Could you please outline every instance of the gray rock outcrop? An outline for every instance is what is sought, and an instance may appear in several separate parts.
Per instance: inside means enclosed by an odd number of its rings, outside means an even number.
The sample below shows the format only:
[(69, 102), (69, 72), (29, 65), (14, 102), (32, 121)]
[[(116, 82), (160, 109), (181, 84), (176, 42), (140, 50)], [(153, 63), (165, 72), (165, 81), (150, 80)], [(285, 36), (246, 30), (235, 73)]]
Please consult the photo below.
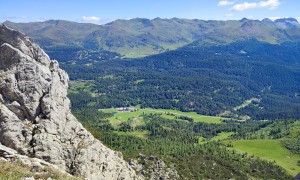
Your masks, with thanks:
[[(30, 158), (27, 156), (18, 154), (18, 152), (12, 149), (7, 147), (0, 144), (0, 165), (4, 162), (8, 163), (12, 165), (24, 167), (24, 166), (28, 167), (28, 172), (26, 172), (26, 175), (28, 176), (28, 174), (39, 176), (40, 175), (46, 175), (51, 177), (53, 175), (57, 175), (57, 172), (58, 173), (65, 176), (63, 177), (67, 179), (65, 180), (74, 179), (79, 179), (63, 171), (59, 168), (58, 167), (43, 160), (36, 158)], [(25, 177), (21, 179), (36, 179), (34, 178), (35, 177)], [(55, 174), (52, 173), (55, 172)]]
[(178, 173), (172, 165), (166, 165), (164, 161), (161, 159), (155, 156), (150, 156), (148, 157), (142, 154), (140, 154), (134, 159), (130, 160), (129, 164), (135, 171), (139, 173), (145, 177), (150, 180), (166, 180), (170, 179), (175, 180), (180, 179), (180, 177)]
[(122, 158), (122, 154), (111, 150), (105, 146), (91, 135), (76, 119), (71, 113), (70, 108), (70, 102), (67, 97), (68, 81), (68, 76), (64, 71), (59, 68), (57, 61), (50, 60), (47, 54), (27, 37), (24, 34), (1, 25), (0, 28), (0, 142), (5, 146), (14, 149), (19, 153), (31, 157), (39, 158), (57, 166), (63, 170), (74, 175), (78, 175), (92, 179), (139, 179), (135, 172)]

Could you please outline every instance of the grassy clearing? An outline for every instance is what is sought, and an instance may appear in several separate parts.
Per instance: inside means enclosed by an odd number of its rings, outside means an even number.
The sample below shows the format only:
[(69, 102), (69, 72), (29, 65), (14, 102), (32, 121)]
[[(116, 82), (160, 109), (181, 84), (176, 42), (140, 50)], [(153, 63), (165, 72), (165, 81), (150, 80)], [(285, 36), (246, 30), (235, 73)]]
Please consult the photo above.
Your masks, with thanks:
[[(72, 177), (52, 169), (48, 167), (43, 168), (38, 170), (38, 172), (43, 172), (41, 173), (34, 173), (30, 167), (26, 165), (25, 165), (18, 161), (12, 162), (8, 162), (1, 160), (0, 161), (0, 179), (3, 180), (13, 180), (22, 179), (26, 177), (33, 177), (36, 179), (46, 179), (50, 178), (55, 179), (74, 180), (81, 179), (76, 177)], [(36, 168), (35, 171), (37, 171)]]
[(112, 117), (108, 118), (108, 119), (113, 126), (115, 127), (122, 123), (123, 122), (129, 122), (131, 126), (135, 127), (135, 126), (144, 124), (143, 123), (143, 121), (142, 117), (140, 117), (143, 113), (142, 111), (130, 112), (118, 112), (117, 109), (113, 108), (109, 109), (102, 109), (100, 110), (106, 113), (112, 113), (117, 112)]
[(144, 125), (144, 120), (140, 117), (136, 118), (135, 116), (135, 118), (131, 118), (128, 122), (132, 127), (141, 126), (139, 125)]
[(234, 132), (223, 132), (219, 133), (216, 137), (215, 135), (214, 137), (210, 139), (206, 139), (206, 138), (200, 136), (198, 137), (199, 143), (199, 144), (203, 144), (207, 142), (213, 141), (217, 141), (220, 140), (220, 141), (228, 139), (233, 133), (234, 135)]
[(97, 97), (98, 96), (97, 93), (92, 92), (92, 90), (95, 86), (94, 81), (92, 80), (86, 81), (86, 80), (84, 81), (70, 81), (70, 88), (68, 90), (69, 93), (72, 93), (77, 94), (81, 92), (83, 92), (92, 93), (90, 94), (94, 97)]
[(216, 141), (221, 140), (219, 141), (224, 140), (228, 138), (233, 134), (235, 133), (233, 132), (222, 132), (220, 133), (216, 136), (210, 139), (210, 141)]
[(139, 111), (133, 112), (120, 112), (115, 108), (112, 108), (108, 109), (99, 109), (102, 111), (108, 113), (115, 113), (112, 117), (107, 119), (113, 124), (111, 125), (116, 126), (122, 122), (126, 122), (132, 119), (132, 118), (136, 118), (136, 122), (134, 123), (140, 124), (138, 123), (142, 124), (143, 122), (141, 115), (145, 114), (149, 114), (153, 113), (160, 114), (165, 118), (171, 120), (176, 119), (176, 116), (186, 116), (192, 118), (196, 122), (216, 123), (217, 124), (222, 123), (220, 117), (217, 117), (200, 115), (194, 112), (183, 112), (176, 110), (155, 109), (150, 108), (142, 109), (137, 110)]
[(162, 113), (164, 118), (165, 116), (168, 119), (174, 119), (174, 116), (167, 115), (166, 113), (171, 113), (177, 116), (186, 116), (192, 118), (196, 122), (214, 123), (218, 124), (222, 123), (221, 119), (220, 117), (212, 116), (207, 116), (198, 114), (195, 112), (183, 112), (176, 110), (172, 110), (158, 109), (154, 109), (148, 108), (143, 110), (146, 112), (153, 113)]
[(126, 58), (139, 58), (155, 54), (161, 53), (162, 49), (160, 50), (153, 49), (153, 47), (149, 46), (143, 46), (145, 47), (127, 48), (129, 47), (118, 48), (116, 51), (122, 55)]
[(161, 48), (157, 48), (157, 46), (149, 45), (141, 47), (134, 47), (136, 48), (129, 47), (131, 48), (124, 46), (126, 47), (123, 47), (115, 49), (115, 50), (126, 58), (139, 58), (147, 56), (161, 53), (166, 51), (173, 50), (174, 50), (187, 44), (186, 42), (177, 42), (176, 44), (162, 43), (160, 43)]
[(254, 155), (263, 159), (271, 161), (275, 161), (276, 163), (277, 164), (287, 170), (288, 173), (294, 176), (298, 173), (300, 172), (300, 166), (297, 165), (297, 161), (300, 160), (300, 156), (299, 154), (295, 154), (286, 149), (280, 142), (279, 140), (237, 140), (235, 141), (230, 141), (230, 144), (232, 144), (234, 149), (240, 152), (246, 152), (251, 155)]
[(236, 111), (240, 109), (244, 108), (247, 106), (248, 106), (254, 102), (260, 102), (260, 99), (256, 98), (252, 98), (248, 100), (247, 100), (242, 104), (238, 106), (233, 108), (235, 112)]
[(141, 80), (137, 80), (136, 79), (135, 84), (137, 84), (141, 83), (145, 81), (144, 79), (139, 79)]

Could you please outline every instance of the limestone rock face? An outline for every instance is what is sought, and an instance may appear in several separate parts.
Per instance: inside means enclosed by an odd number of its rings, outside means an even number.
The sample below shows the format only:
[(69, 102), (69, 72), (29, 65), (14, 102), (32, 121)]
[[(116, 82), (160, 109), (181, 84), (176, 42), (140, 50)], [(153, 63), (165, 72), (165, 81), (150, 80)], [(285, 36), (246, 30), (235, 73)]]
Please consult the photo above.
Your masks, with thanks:
[(59, 68), (57, 61), (51, 61), (45, 52), (23, 34), (17, 31), (10, 29), (1, 24), (0, 29), (0, 141), (3, 145), (13, 149), (19, 153), (44, 160), (74, 175), (79, 175), (92, 179), (139, 179), (132, 168), (122, 159), (121, 153), (115, 152), (109, 149), (91, 135), (76, 119), (70, 112), (70, 102), (67, 97), (68, 81), (68, 76), (64, 71)]

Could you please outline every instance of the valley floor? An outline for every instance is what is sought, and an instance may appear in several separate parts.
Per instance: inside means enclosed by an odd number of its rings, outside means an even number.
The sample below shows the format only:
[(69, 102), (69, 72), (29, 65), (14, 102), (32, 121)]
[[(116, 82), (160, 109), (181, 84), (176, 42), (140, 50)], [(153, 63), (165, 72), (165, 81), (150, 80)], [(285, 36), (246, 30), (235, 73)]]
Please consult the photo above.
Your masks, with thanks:
[(129, 107), (132, 109), (137, 110), (132, 112), (130, 110), (126, 111), (121, 111), (117, 109), (119, 108), (100, 109), (100, 111), (107, 113), (113, 113), (113, 116), (107, 119), (115, 126), (116, 126), (123, 122), (125, 122), (129, 119), (135, 118), (135, 121), (137, 121), (137, 123), (141, 123), (142, 119), (140, 117), (141, 115), (150, 114), (159, 114), (163, 117), (170, 120), (176, 119), (180, 119), (186, 117), (191, 118), (196, 122), (214, 123), (217, 124), (222, 123), (221, 117), (213, 116), (207, 116), (198, 114), (194, 112), (182, 112), (177, 110), (165, 109), (157, 109), (149, 108), (141, 109), (137, 107)]
[[(164, 127), (171, 130), (173, 125), (168, 128), (168, 121), (171, 124), (176, 122), (180, 124), (176, 126), (185, 126), (189, 127), (190, 123), (202, 123), (207, 131), (204, 131), (197, 135), (199, 145), (204, 145), (211, 142), (221, 142), (220, 146), (224, 146), (228, 150), (251, 157), (255, 157), (275, 163), (287, 171), (288, 174), (295, 176), (300, 172), (300, 168), (299, 164), (300, 158), (300, 154), (297, 154), (290, 151), (281, 143), (282, 139), (270, 139), (269, 135), (271, 131), (277, 128), (283, 128), (282, 122), (290, 125), (285, 125), (285, 129), (289, 129), (293, 133), (289, 133), (289, 136), (298, 136), (299, 131), (298, 127), (299, 121), (295, 121), (287, 123), (283, 121), (252, 121), (241, 122), (241, 121), (230, 122), (230, 120), (214, 116), (208, 116), (200, 115), (194, 112), (182, 112), (177, 110), (163, 109), (155, 109), (149, 108), (141, 109), (138, 107), (128, 107), (124, 108), (118, 108), (100, 109), (99, 113), (112, 114), (104, 118), (111, 124), (114, 130), (113, 133), (119, 136), (129, 137), (133, 137), (147, 141), (153, 140), (154, 136), (152, 130), (140, 128), (141, 127), (149, 126), (149, 120), (146, 120), (148, 116), (154, 116), (161, 117), (164, 122), (156, 121)], [(261, 123), (263, 126), (257, 126), (258, 128), (243, 130), (245, 134), (242, 136), (247, 139), (241, 138), (240, 129), (232, 128), (233, 124), (238, 124), (241, 126), (246, 126), (247, 122), (255, 124)], [(249, 127), (256, 126), (254, 125), (250, 125)], [(261, 137), (263, 133), (265, 137)], [(256, 138), (264, 138), (262, 139), (254, 139)], [(247, 138), (251, 138), (248, 141)], [(210, 136), (210, 131), (212, 131)], [(213, 133), (214, 131), (218, 133)]]

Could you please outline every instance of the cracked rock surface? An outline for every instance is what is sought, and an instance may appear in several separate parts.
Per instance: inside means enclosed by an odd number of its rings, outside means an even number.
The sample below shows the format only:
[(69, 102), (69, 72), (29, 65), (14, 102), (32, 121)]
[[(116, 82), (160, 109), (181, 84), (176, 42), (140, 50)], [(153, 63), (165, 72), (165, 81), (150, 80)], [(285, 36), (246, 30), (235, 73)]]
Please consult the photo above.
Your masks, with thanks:
[(71, 113), (70, 108), (70, 102), (67, 97), (68, 81), (68, 76), (59, 66), (57, 61), (51, 61), (46, 53), (22, 33), (8, 28), (4, 25), (0, 25), (0, 141), (2, 145), (11, 148), (24, 155), (41, 159), (57, 166), (63, 170), (74, 175), (79, 175), (91, 179), (140, 179), (135, 172), (122, 158), (121, 153), (112, 151), (91, 135), (76, 119)]

